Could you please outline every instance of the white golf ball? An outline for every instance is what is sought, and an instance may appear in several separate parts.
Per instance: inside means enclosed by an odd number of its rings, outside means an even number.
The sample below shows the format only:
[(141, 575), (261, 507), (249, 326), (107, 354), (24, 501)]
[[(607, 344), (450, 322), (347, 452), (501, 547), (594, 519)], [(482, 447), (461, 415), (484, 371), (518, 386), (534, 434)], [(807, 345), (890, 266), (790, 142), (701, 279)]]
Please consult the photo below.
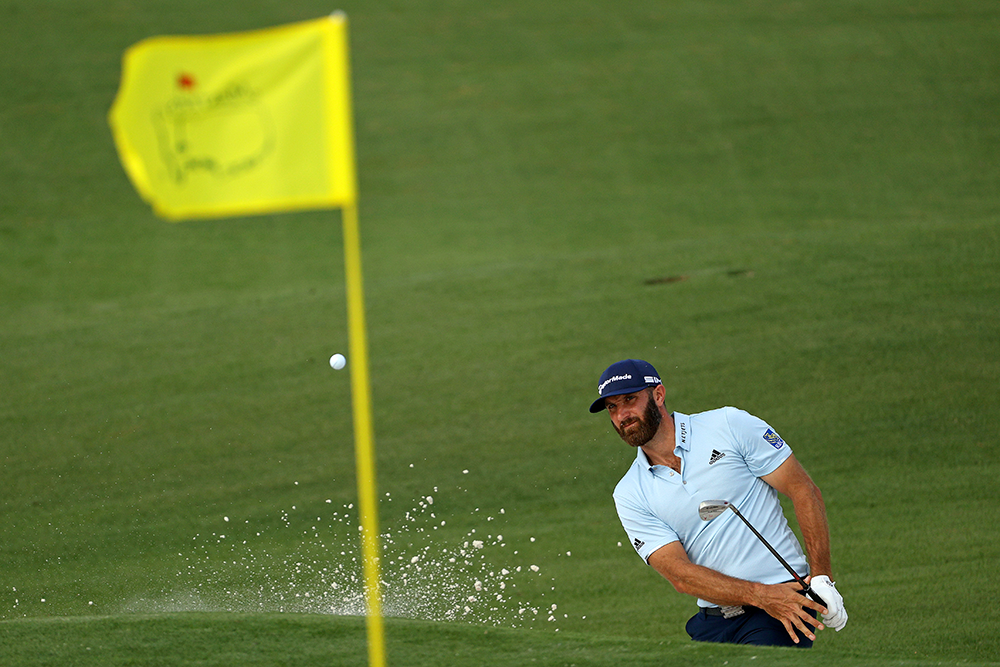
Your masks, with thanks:
[(344, 355), (338, 353), (331, 356), (330, 361), (330, 365), (333, 369), (338, 370), (343, 369), (346, 365), (346, 359)]

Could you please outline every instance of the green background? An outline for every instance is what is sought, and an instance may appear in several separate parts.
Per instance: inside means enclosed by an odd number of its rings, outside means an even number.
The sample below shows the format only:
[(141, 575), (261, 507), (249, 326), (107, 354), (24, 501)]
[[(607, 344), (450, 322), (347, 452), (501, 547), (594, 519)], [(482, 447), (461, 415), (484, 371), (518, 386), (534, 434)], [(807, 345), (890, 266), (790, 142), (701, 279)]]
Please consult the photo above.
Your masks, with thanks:
[[(150, 35), (244, 31), (346, 10), (350, 20), (363, 250), (382, 525), (394, 604), (387, 626), (390, 665), (740, 664), (760, 656), (773, 664), (997, 664), (1000, 642), (996, 484), (1000, 366), (1000, 5), (982, 0), (813, 2), (353, 2), (335, 8), (313, 2), (3, 2), (0, 6), (0, 388), (0, 663), (7, 664), (364, 664), (364, 622), (329, 612), (333, 583), (356, 594), (357, 538), (349, 373), (328, 368), (329, 355), (347, 350), (340, 217), (328, 211), (171, 225), (157, 220), (132, 189), (118, 163), (105, 117), (116, 92), (123, 49)], [(769, 421), (822, 488), (829, 512), (835, 573), (851, 618), (843, 633), (826, 631), (810, 653), (691, 644), (682, 627), (695, 605), (637, 559), (618, 523), (609, 493), (633, 456), (603, 417), (587, 413), (600, 371), (624, 356), (646, 358), (662, 373), (669, 408), (689, 413), (734, 404)], [(501, 600), (449, 619), (476, 578), (498, 585), (501, 568), (511, 570)], [(447, 558), (485, 534), (486, 546), (450, 567)]]

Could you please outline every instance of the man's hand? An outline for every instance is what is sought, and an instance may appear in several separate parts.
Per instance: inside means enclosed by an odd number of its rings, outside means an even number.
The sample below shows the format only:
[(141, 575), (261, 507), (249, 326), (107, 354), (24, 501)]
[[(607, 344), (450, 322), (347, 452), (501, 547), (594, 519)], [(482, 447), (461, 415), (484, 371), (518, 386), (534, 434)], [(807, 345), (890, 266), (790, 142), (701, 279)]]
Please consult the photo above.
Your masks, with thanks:
[(816, 639), (813, 629), (824, 629), (823, 624), (807, 612), (806, 608), (812, 609), (822, 614), (828, 610), (821, 605), (800, 593), (802, 588), (796, 581), (777, 585), (758, 585), (753, 606), (757, 606), (782, 623), (794, 643), (799, 643), (796, 629), (812, 641)]
[(839, 632), (846, 625), (848, 618), (842, 597), (835, 587), (835, 582), (825, 575), (808, 578), (808, 582), (812, 589), (827, 603), (827, 613), (822, 615), (823, 623)]

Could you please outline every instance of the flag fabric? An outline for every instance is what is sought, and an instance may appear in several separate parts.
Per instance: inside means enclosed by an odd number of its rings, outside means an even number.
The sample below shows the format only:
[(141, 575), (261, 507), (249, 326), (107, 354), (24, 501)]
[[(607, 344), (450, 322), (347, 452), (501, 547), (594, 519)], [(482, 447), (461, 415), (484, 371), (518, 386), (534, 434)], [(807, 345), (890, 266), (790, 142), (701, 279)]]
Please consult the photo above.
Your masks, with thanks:
[(200, 36), (153, 37), (135, 44), (124, 53), (120, 88), (109, 115), (109, 122), (123, 167), (139, 193), (161, 217), (172, 220), (234, 216), (307, 209), (347, 207), (357, 203), (346, 19), (341, 13), (329, 17), (249, 32)]

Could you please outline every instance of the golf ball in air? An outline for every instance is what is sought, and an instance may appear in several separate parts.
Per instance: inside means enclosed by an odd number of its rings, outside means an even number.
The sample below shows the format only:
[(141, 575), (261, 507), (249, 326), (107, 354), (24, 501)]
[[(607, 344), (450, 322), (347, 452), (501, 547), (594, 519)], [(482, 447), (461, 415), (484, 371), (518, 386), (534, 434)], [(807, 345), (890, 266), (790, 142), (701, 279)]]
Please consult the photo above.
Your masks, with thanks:
[(330, 361), (330, 365), (333, 369), (338, 370), (343, 369), (346, 365), (346, 358), (341, 354), (338, 353), (331, 356)]

